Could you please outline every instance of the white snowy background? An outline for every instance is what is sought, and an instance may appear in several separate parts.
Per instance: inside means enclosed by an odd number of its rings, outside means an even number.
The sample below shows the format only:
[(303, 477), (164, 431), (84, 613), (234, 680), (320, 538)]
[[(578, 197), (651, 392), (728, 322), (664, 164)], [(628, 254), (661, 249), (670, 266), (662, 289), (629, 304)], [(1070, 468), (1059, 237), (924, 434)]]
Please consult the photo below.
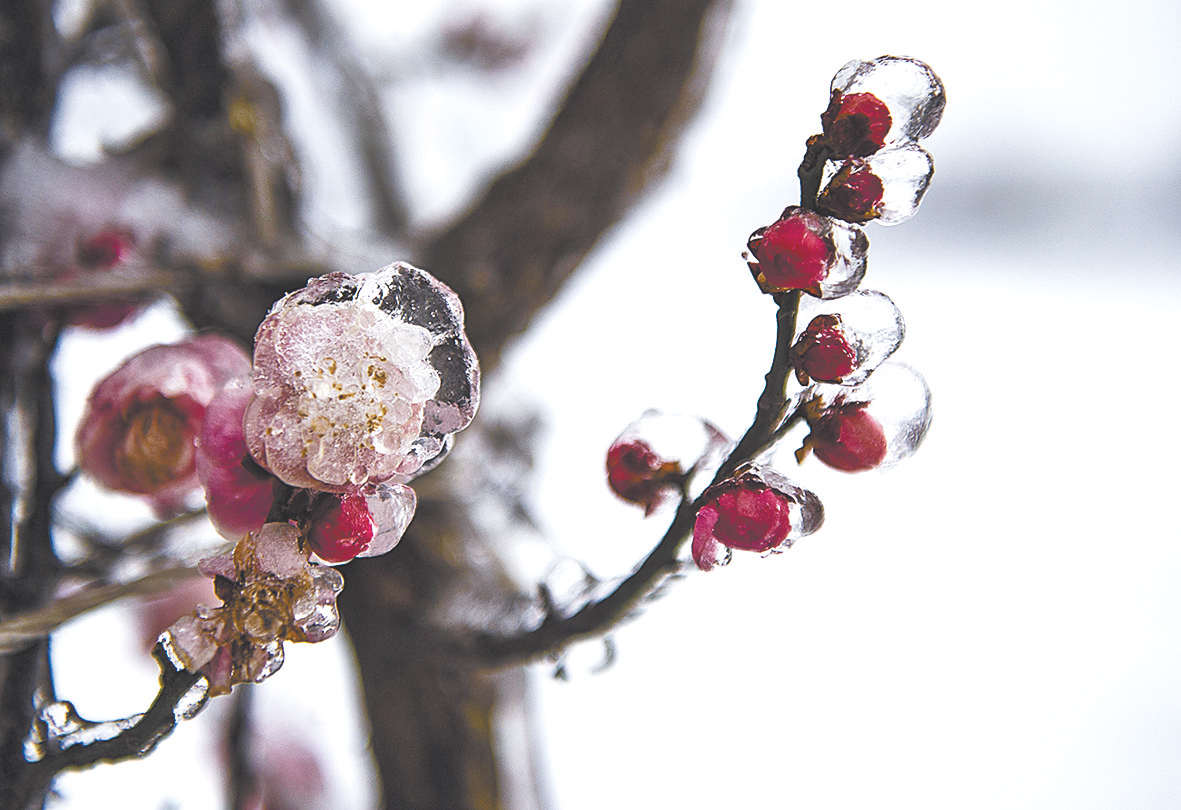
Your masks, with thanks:
[[(547, 807), (563, 810), (648, 807), (1170, 810), (1181, 804), (1181, 534), (1176, 517), (1179, 381), (1181, 100), (1172, 80), (1181, 29), (1181, 6), (1159, 0), (1114, 3), (1005, 0), (964, 9), (933, 2), (812, 4), (738, 0), (705, 105), (664, 184), (609, 236), (488, 386), (487, 416), (538, 403), (546, 415), (534, 504), (557, 547), (603, 575), (623, 574), (656, 540), (664, 527), (611, 497), (603, 482), (603, 455), (614, 435), (647, 408), (701, 414), (737, 436), (749, 421), (772, 348), (774, 307), (758, 293), (740, 257), (747, 235), (799, 198), (795, 172), (806, 137), (817, 130), (831, 75), (847, 60), (889, 53), (920, 57), (944, 78), (949, 101), (942, 125), (925, 144), (936, 160), (936, 178), (916, 218), (893, 229), (871, 225), (868, 287), (889, 293), (908, 320), (900, 358), (922, 370), (934, 394), (935, 420), (921, 451), (889, 472), (845, 476), (784, 455), (779, 464), (822, 497), (828, 517), (823, 530), (775, 559), (739, 554), (725, 570), (688, 577), (637, 621), (613, 633), (617, 661), (605, 671), (556, 682), (543, 665), (534, 668), (532, 707)], [(426, 221), (440, 221), (502, 162), (513, 160), (544, 124), (545, 109), (605, 18), (606, 0), (502, 1), (479, 4), (541, 31), (546, 44), (519, 71), (491, 80), (414, 69), (412, 42), (468, 2), (339, 4), (363, 59), (401, 54), (409, 79), (389, 94), (413, 205)], [(221, 785), (191, 778), (193, 757), (217, 756), (199, 718), (145, 762), (95, 770), (60, 782), (69, 807), (215, 808)], [(86, 646), (97, 636), (108, 651), (119, 624), (98, 614), (63, 633), (57, 666), (62, 695), (74, 697), (108, 665), (112, 682), (80, 711), (100, 717), (141, 710), (155, 680), (150, 664), (130, 676)], [(285, 691), (320, 694), (316, 722), (342, 722), (352, 711), (321, 673), (348, 665), (343, 644), (291, 650), (285, 669), (257, 692), (266, 717), (294, 717)], [(348, 173), (309, 166), (314, 218), (326, 239), (349, 228)], [(356, 753), (364, 743), (355, 730), (335, 744), (333, 807), (364, 807), (369, 785)], [(282, 31), (272, 31), (276, 63), (282, 62)]]

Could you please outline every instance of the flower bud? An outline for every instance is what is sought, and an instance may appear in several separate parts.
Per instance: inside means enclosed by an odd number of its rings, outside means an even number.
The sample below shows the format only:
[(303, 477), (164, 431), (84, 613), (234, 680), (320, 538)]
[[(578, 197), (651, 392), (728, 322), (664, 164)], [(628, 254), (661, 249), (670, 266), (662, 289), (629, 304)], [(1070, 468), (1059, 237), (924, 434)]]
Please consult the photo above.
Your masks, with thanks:
[(831, 93), (829, 108), (821, 115), (823, 132), (833, 157), (840, 158), (870, 155), (882, 147), (891, 128), (892, 120), (889, 110), (884, 102), (871, 93), (845, 93), (835, 88)]
[(646, 513), (651, 513), (665, 497), (670, 489), (683, 479), (683, 473), (678, 462), (666, 460), (658, 456), (646, 442), (640, 439), (624, 439), (620, 438), (609, 448), (606, 463), (608, 485), (622, 499), (643, 506)]
[(789, 356), (797, 377), (801, 384), (807, 384), (810, 379), (820, 382), (837, 383), (858, 368), (858, 352), (843, 328), (841, 316), (836, 314), (815, 316), (790, 349)]
[(875, 468), (885, 460), (887, 453), (887, 440), (883, 427), (867, 410), (867, 403), (857, 402), (840, 405), (829, 409), (811, 425), (811, 434), (809, 440), (812, 452), (825, 464), (835, 469), (847, 472), (858, 472)]
[(817, 530), (823, 521), (823, 508), (814, 494), (795, 485), (774, 470), (757, 465), (749, 465), (736, 475), (713, 486), (703, 493), (703, 502), (698, 511), (693, 531), (692, 556), (699, 568), (706, 571), (729, 561), (727, 548), (764, 553), (787, 549), (796, 539)]
[(307, 531), (307, 538), (312, 551), (321, 559), (330, 563), (345, 563), (367, 549), (377, 533), (377, 526), (363, 496), (355, 494), (341, 495), (322, 493), (313, 508)]
[(865, 272), (868, 240), (860, 229), (800, 207), (790, 205), (775, 223), (754, 232), (747, 244), (753, 260), (747, 263), (764, 294), (779, 293), (798, 289), (820, 298), (833, 298), (848, 294), (858, 285)]

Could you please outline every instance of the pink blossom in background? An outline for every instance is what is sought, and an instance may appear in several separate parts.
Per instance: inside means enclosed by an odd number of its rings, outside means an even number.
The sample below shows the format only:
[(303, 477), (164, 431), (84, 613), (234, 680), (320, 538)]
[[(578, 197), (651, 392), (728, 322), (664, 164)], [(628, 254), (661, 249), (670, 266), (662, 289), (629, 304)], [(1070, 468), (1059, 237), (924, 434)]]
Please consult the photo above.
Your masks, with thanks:
[(249, 361), (244, 351), (233, 341), (216, 335), (200, 335), (176, 344), (153, 346), (135, 355), (99, 383), (91, 393), (75, 437), (79, 468), (102, 486), (112, 490), (147, 496), (159, 512), (167, 512), (179, 508), (188, 494), (200, 486), (195, 468), (196, 440), (202, 426), (207, 406), (228, 382), (249, 375)]

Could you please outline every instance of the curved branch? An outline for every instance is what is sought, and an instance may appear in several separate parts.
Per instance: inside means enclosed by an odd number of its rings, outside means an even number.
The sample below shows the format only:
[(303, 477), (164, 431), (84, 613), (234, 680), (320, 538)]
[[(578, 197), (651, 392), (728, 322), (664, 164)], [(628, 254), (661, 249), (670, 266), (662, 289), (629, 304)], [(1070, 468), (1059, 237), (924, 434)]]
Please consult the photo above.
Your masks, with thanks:
[[(551, 614), (534, 630), (510, 636), (486, 634), (475, 635), (467, 640), (467, 654), (478, 663), (496, 667), (524, 663), (548, 654), (575, 641), (600, 634), (627, 617), (638, 604), (658, 587), (662, 579), (681, 568), (677, 553), (692, 530), (697, 512), (705, 498), (704, 493), (693, 500), (683, 498), (669, 527), (658, 544), (633, 573), (624, 579), (607, 595), (586, 605), (568, 617), (556, 618)], [(800, 292), (774, 295), (777, 305), (777, 336), (774, 354), (752, 424), (716, 472), (711, 485), (728, 478), (742, 465), (753, 460), (775, 441), (784, 422), (792, 418), (788, 412), (793, 401), (786, 396), (786, 386), (792, 370), (789, 351), (794, 336), (800, 298)]]

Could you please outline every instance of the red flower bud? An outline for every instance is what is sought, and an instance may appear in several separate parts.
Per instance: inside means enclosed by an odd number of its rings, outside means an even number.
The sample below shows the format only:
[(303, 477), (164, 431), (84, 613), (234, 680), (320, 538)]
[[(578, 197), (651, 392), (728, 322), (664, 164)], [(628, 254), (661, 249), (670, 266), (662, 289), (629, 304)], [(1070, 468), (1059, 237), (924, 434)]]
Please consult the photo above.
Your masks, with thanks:
[(807, 384), (810, 379), (820, 382), (837, 383), (858, 368), (858, 353), (843, 329), (841, 317), (835, 314), (816, 315), (792, 347), (789, 354), (797, 377), (801, 384)]
[(704, 495), (705, 499), (697, 514), (692, 538), (692, 556), (699, 568), (707, 571), (728, 560), (728, 553), (722, 549), (736, 549), (761, 553), (789, 547), (796, 538), (814, 532), (823, 521), (823, 508), (814, 494), (796, 486), (774, 470), (750, 464), (744, 471), (711, 487)]
[(862, 223), (878, 218), (881, 214), (879, 207), (883, 201), (884, 187), (883, 180), (867, 167), (847, 161), (817, 198), (817, 210), (847, 222)]
[(823, 221), (816, 215), (801, 208), (789, 208), (778, 221), (754, 233), (747, 245), (757, 261), (750, 266), (763, 292), (783, 292), (796, 289), (817, 291), (827, 274), (832, 256), (832, 248), (823, 235)]
[(644, 507), (648, 514), (656, 508), (672, 486), (676, 485), (683, 477), (679, 463), (661, 458), (655, 453), (647, 442), (633, 438), (621, 438), (610, 447), (607, 455), (606, 466), (609, 487), (621, 498)]
[(827, 410), (811, 424), (811, 433), (807, 440), (816, 456), (824, 463), (833, 468), (848, 472), (855, 472), (873, 469), (882, 463), (887, 454), (887, 442), (883, 426), (867, 412), (867, 402), (856, 402), (838, 405)]
[(308, 542), (315, 554), (326, 562), (339, 563), (348, 561), (367, 549), (377, 533), (377, 527), (364, 496), (358, 494), (338, 495), (324, 493), (320, 496), (319, 501), (314, 508), (307, 535)]
[(837, 158), (866, 156), (874, 153), (883, 146), (892, 124), (892, 119), (887, 105), (871, 93), (852, 93), (846, 94), (839, 90), (832, 90), (828, 109), (821, 116), (823, 131), (833, 156)]

